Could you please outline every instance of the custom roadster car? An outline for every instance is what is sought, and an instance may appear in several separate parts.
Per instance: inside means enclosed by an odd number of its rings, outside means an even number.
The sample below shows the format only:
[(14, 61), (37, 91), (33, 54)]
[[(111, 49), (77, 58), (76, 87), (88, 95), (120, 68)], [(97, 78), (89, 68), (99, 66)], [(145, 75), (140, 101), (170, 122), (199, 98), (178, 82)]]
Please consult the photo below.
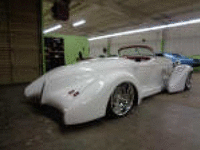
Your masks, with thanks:
[(114, 117), (121, 117), (127, 115), (137, 105), (141, 103), (143, 98), (160, 92), (166, 88), (170, 93), (191, 89), (191, 79), (193, 68), (187, 65), (180, 65), (173, 67), (172, 61), (163, 57), (156, 57), (151, 47), (139, 45), (134, 45), (132, 46), (120, 48), (118, 52), (119, 56), (115, 57), (99, 58), (81, 61), (74, 65), (62, 66), (48, 72), (32, 83), (25, 89), (25, 97), (37, 97), (40, 99), (39, 103), (53, 106), (58, 109), (63, 113), (64, 123), (67, 125), (77, 124), (86, 122), (100, 118), (106, 115), (110, 115)]

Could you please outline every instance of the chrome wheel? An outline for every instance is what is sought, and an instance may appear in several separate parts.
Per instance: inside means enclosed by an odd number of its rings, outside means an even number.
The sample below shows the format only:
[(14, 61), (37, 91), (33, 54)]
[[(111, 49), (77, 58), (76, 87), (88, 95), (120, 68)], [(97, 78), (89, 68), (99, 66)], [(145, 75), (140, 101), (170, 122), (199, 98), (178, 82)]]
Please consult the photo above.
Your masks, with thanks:
[(114, 92), (111, 96), (110, 103), (110, 108), (112, 112), (115, 116), (122, 116), (128, 113), (132, 108), (134, 103), (135, 93), (134, 87), (129, 83), (124, 83), (118, 86), (117, 87)]
[(191, 81), (192, 75), (192, 73), (189, 73), (185, 83), (185, 89), (187, 90), (191, 89), (192, 85), (192, 79)]

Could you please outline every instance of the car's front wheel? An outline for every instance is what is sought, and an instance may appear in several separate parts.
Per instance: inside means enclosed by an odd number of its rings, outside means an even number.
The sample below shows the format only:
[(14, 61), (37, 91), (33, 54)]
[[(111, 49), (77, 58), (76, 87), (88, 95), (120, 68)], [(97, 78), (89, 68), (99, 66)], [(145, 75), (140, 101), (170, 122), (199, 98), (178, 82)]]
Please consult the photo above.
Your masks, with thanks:
[(124, 116), (130, 112), (130, 111), (133, 107), (135, 103), (136, 97), (136, 91), (134, 87), (131, 83), (123, 83), (119, 85), (115, 88), (115, 89), (113, 93), (111, 94), (109, 104), (108, 102), (107, 113), (108, 115), (114, 117), (120, 117)]

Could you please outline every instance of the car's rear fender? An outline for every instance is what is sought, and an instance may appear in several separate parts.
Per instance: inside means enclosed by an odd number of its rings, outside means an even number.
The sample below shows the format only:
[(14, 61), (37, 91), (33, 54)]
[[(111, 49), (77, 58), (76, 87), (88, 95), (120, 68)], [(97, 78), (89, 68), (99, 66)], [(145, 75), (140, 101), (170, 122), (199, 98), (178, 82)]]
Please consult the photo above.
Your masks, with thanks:
[(134, 85), (137, 91), (138, 96), (139, 98), (139, 84), (135, 77), (127, 72), (118, 72), (112, 71), (112, 73), (102, 73), (96, 78), (97, 79), (86, 86), (85, 86), (84, 90), (79, 91), (79, 95), (75, 96), (68, 94), (69, 90), (70, 89), (64, 88), (60, 89), (56, 91), (52, 89), (50, 93), (49, 90), (48, 90), (44, 88), (44, 91), (42, 99), (42, 103), (51, 105), (61, 110), (64, 114), (64, 120), (65, 124), (76, 124), (90, 121), (95, 119), (100, 118), (106, 115), (107, 104), (108, 104), (110, 96), (116, 87), (120, 84), (125, 82), (129, 82)]
[[(101, 110), (102, 111), (98, 113), (102, 114), (103, 112), (104, 116), (106, 111), (107, 106), (110, 96), (114, 90), (119, 84), (127, 82), (131, 83), (134, 87), (135, 87), (138, 98), (138, 105), (140, 102), (140, 91), (141, 91), (139, 83), (134, 76), (128, 72), (114, 72), (110, 74), (100, 77), (96, 82), (89, 86), (84, 90), (83, 97), (87, 98), (86, 99), (94, 101), (95, 105), (93, 106), (97, 108), (97, 110)], [(89, 99), (92, 95), (93, 99)], [(87, 101), (86, 102), (87, 104)]]
[(38, 98), (41, 96), (41, 92), (44, 85), (45, 77), (44, 75), (42, 76), (36, 80), (26, 87), (24, 91), (24, 95), (28, 98), (36, 97)]

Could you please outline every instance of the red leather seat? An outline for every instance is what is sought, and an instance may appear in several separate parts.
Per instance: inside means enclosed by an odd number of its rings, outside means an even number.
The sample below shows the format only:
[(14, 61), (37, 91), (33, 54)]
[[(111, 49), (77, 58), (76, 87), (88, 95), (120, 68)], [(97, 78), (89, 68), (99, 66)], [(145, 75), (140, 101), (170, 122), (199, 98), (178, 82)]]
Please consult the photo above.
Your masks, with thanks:
[(122, 57), (129, 59), (137, 61), (148, 60), (150, 60), (150, 57), (144, 56), (129, 56), (125, 55)]

